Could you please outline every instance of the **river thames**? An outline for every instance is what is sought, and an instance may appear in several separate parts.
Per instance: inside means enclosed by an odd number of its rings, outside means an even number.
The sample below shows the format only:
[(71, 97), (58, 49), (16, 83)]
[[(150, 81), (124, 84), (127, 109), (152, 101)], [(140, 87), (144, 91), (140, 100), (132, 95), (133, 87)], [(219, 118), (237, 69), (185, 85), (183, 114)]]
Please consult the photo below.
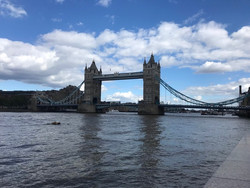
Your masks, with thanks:
[[(198, 114), (166, 114), (162, 116), (144, 116), (133, 113), (82, 114), (76, 113), (0, 113), (0, 187), (203, 187), (208, 180), (237, 144), (245, 133), (250, 131), (250, 120), (231, 116), (202, 116)], [(51, 125), (55, 121), (60, 121), (61, 125)]]

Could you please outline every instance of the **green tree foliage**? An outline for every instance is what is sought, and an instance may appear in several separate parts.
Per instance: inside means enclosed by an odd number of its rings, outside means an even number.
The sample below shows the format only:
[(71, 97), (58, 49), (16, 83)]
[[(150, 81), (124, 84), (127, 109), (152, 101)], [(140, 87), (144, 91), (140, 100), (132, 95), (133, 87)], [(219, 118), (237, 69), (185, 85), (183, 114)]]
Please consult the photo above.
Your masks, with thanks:
[(14, 106), (26, 106), (28, 105), (30, 100), (30, 96), (20, 95), (11, 95), (13, 96), (0, 95), (0, 106), (5, 106), (9, 107)]

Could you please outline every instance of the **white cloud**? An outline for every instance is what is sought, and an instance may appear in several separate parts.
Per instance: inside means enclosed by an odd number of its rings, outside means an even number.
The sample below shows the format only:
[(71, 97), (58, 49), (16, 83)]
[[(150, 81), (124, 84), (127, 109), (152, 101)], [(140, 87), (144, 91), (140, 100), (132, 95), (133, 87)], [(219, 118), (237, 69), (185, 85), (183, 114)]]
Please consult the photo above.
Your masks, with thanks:
[(179, 103), (180, 99), (178, 98), (173, 98), (173, 102), (175, 103)]
[(11, 60), (7, 55), (6, 53), (1, 53), (0, 56), (0, 62), (9, 63)]
[(43, 35), (42, 38), (44, 41), (45, 42), (50, 44), (51, 45), (67, 46), (71, 47), (82, 48), (95, 48), (96, 46), (96, 40), (93, 35), (85, 33), (78, 33), (74, 31), (67, 32), (60, 30), (54, 30), (53, 32)]
[(112, 0), (98, 0), (97, 4), (101, 6), (106, 7), (110, 6), (110, 5), (112, 2)]
[(108, 29), (107, 29), (103, 31), (97, 38), (98, 45), (104, 45), (110, 43), (112, 44), (117, 38), (117, 34), (114, 32)]
[(232, 71), (232, 67), (230, 65), (221, 63), (222, 62), (213, 62), (207, 61), (206, 63), (197, 68), (197, 72), (202, 73), (210, 73), (223, 72), (227, 72)]
[(249, 42), (250, 40), (250, 28), (249, 26), (245, 26), (243, 27), (238, 31), (233, 33), (232, 35), (234, 39), (237, 39), (241, 41)]
[(80, 88), (81, 91), (84, 91), (85, 88), (85, 84), (82, 84), (82, 86)]
[[(239, 85), (242, 85), (242, 91), (245, 92), (247, 91), (250, 86), (250, 78), (242, 78), (237, 81), (233, 81), (226, 84), (221, 84), (213, 85), (205, 87), (190, 87), (183, 91), (183, 93), (189, 96), (194, 96), (194, 99), (198, 92), (200, 96), (203, 99), (210, 99), (210, 97), (212, 101), (205, 101), (208, 102), (220, 102), (221, 98), (223, 100), (228, 99), (235, 98), (239, 96)], [(214, 97), (214, 96), (220, 97), (217, 101)]]
[(144, 57), (149, 56), (152, 52), (158, 57), (160, 57), (162, 67), (168, 67), (172, 66), (183, 67), (189, 67), (200, 73), (212, 73), (240, 71), (250, 72), (250, 26), (245, 26), (231, 34), (228, 33), (224, 25), (215, 22), (201, 23), (189, 27), (167, 22), (162, 22), (158, 27), (147, 29), (139, 29), (136, 31), (122, 29), (116, 32), (107, 29), (98, 34), (70, 31), (55, 30), (40, 36), (36, 44), (32, 44), (0, 38), (0, 80), (14, 79), (31, 83), (39, 83), (47, 86), (58, 87), (64, 86), (68, 84), (75, 84), (80, 83), (83, 79), (83, 69), (86, 63), (89, 65), (94, 58), (98, 67), (102, 67), (103, 73), (124, 72), (141, 71)]
[(55, 22), (59, 22), (57, 23), (62, 22), (62, 19), (60, 18), (52, 18), (51, 21)]
[(213, 21), (211, 21), (207, 23), (201, 23), (197, 25), (197, 31), (195, 32), (195, 36), (197, 41), (204, 44), (204, 46), (210, 49), (218, 48), (222, 48), (227, 46), (228, 45), (232, 42), (230, 36), (229, 38), (228, 33), (225, 29), (225, 25), (219, 24)]
[(220, 62), (216, 62), (208, 61), (201, 65), (197, 66), (190, 66), (194, 69), (199, 73), (221, 73), (226, 72), (241, 71), (250, 72), (250, 59), (246, 59), (242, 58), (241, 60), (240, 58), (236, 60), (230, 60), (224, 63)]
[(107, 87), (102, 84), (101, 87), (101, 91), (104, 92), (108, 90)]
[(5, 80), (9, 80), (9, 79), (22, 81), (30, 83), (37, 83), (47, 85), (49, 83), (45, 81), (47, 76), (53, 73), (56, 66), (55, 62), (59, 59), (57, 56), (55, 51), (46, 48), (42, 46), (34, 46), (26, 43), (20, 42), (14, 42), (7, 39), (0, 39), (0, 43), (1, 47), (0, 52), (0, 71), (1, 79)]
[(10, 0), (0, 0), (0, 15), (9, 16), (16, 18), (19, 18), (27, 15), (27, 12), (21, 7), (15, 6), (17, 5), (12, 4)]
[(168, 0), (169, 3), (172, 3), (177, 4), (178, 3), (177, 0)]
[(195, 14), (185, 20), (184, 21), (185, 26), (186, 24), (190, 24), (194, 22), (196, 20), (202, 15), (204, 14), (204, 12), (202, 9), (200, 10)]
[(149, 42), (148, 46), (151, 50), (152, 51), (157, 54), (167, 54), (175, 52), (180, 52), (186, 49), (188, 49), (192, 48), (192, 35), (193, 35), (191, 27), (180, 27), (176, 24), (174, 23), (164, 22), (160, 24), (160, 25), (156, 30), (154, 35), (150, 36), (149, 37)]
[(113, 15), (107, 15), (104, 17), (108, 18), (109, 22), (111, 22), (112, 26), (115, 22), (115, 16)]
[(136, 103), (140, 100), (142, 100), (142, 97), (141, 96), (137, 96), (130, 91), (126, 92), (117, 92), (111, 95), (108, 95), (106, 99), (108, 101), (114, 101), (129, 102), (136, 102)]
[(63, 0), (55, 0), (57, 4), (58, 3), (63, 3), (65, 1)]
[(181, 63), (177, 60), (176, 59), (174, 56), (162, 56), (160, 62), (161, 66), (166, 67), (176, 66)]
[(199, 96), (195, 96), (194, 99), (198, 100), (202, 100), (202, 96), (198, 95)]
[(82, 26), (84, 24), (82, 22), (78, 22), (77, 25), (78, 26)]

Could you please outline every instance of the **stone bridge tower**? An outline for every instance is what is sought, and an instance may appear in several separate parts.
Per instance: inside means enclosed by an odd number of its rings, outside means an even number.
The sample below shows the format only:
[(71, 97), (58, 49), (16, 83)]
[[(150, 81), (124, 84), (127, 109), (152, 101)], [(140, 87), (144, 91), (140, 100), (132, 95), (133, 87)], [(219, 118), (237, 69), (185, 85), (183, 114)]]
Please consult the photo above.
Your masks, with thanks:
[[(243, 101), (239, 103), (239, 106), (245, 107), (246, 106), (250, 106), (250, 96), (247, 96)], [(249, 117), (250, 117), (250, 111), (240, 110), (239, 111), (237, 114), (238, 116)], [(250, 87), (249, 87), (247, 92), (242, 92), (242, 87), (240, 84), (239, 89), (239, 96), (250, 94)]]
[(99, 80), (95, 80), (94, 81), (93, 76), (102, 75), (102, 71), (101, 68), (98, 70), (94, 61), (93, 61), (90, 67), (89, 68), (85, 67), (85, 90), (84, 98), (82, 102), (83, 103), (79, 105), (78, 110), (80, 112), (96, 112), (95, 104), (97, 104), (101, 102), (101, 88), (102, 82)]
[(159, 107), (160, 101), (160, 80), (159, 82), (160, 76), (160, 68), (161, 70), (160, 63), (155, 62), (153, 54), (152, 54), (147, 64), (145, 59), (144, 61), (143, 68), (143, 101), (139, 101), (138, 113), (141, 114), (164, 114), (164, 109)]

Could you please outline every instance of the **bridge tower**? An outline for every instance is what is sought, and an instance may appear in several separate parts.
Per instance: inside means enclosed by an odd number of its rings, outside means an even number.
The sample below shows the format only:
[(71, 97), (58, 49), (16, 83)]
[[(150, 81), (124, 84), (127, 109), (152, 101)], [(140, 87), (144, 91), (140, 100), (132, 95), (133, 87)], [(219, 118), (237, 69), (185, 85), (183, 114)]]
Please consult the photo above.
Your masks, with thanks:
[[(250, 106), (250, 96), (247, 96), (247, 97), (243, 99), (244, 100), (240, 102), (239, 105), (239, 106), (243, 107), (248, 106)], [(250, 117), (250, 111), (239, 110), (239, 112), (237, 114), (240, 116), (246, 117)], [(239, 89), (239, 96), (250, 94), (250, 87), (249, 87), (247, 92), (242, 92), (242, 87), (240, 84)]]
[(101, 102), (101, 88), (102, 82), (99, 80), (95, 80), (94, 81), (93, 76), (102, 75), (102, 72), (101, 67), (99, 71), (96, 66), (95, 62), (94, 60), (89, 68), (86, 65), (85, 70), (85, 90), (84, 98), (82, 102), (83, 103), (79, 105), (78, 110), (80, 112), (91, 112), (89, 113), (96, 112), (96, 110), (95, 105)]
[(147, 64), (145, 59), (144, 61), (143, 68), (143, 101), (139, 102), (138, 110), (138, 114), (164, 114), (164, 109), (159, 107), (160, 99), (160, 81), (159, 83), (160, 76), (160, 72), (161, 66), (160, 68), (160, 63), (155, 62), (153, 54), (152, 54)]

